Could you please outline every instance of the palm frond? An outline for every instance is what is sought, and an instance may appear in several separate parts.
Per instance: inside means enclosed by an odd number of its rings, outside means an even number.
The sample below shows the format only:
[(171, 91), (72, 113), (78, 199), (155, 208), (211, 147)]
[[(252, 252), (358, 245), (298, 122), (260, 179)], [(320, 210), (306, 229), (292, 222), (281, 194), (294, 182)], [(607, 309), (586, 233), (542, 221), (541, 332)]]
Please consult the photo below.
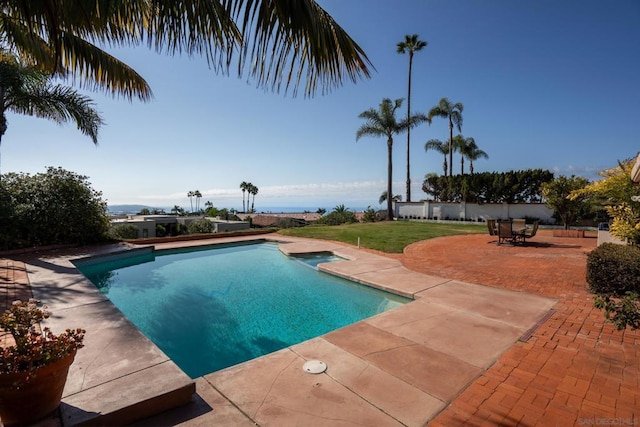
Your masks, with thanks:
[(447, 118), (448, 114), (446, 110), (443, 110), (440, 106), (436, 106), (431, 108), (427, 114), (428, 121), (434, 118), (435, 117)]
[(121, 94), (128, 98), (137, 97), (144, 101), (152, 99), (153, 95), (151, 89), (143, 77), (125, 63), (84, 39), (69, 33), (62, 33), (61, 37), (63, 48), (62, 54), (65, 66), (74, 71), (73, 76), (74, 80), (80, 78), (76, 82), (81, 87), (87, 87), (91, 89), (103, 88), (115, 95)]
[(217, 71), (228, 68), (233, 50), (241, 44), (242, 36), (231, 16), (227, 7), (218, 0), (187, 0), (178, 2), (174, 0), (151, 0), (151, 13), (145, 17), (147, 21), (143, 31), (147, 39), (147, 44), (157, 51), (172, 54), (185, 52), (189, 55), (204, 55), (210, 65)]
[(304, 96), (313, 96), (320, 85), (323, 94), (338, 86), (347, 78), (354, 82), (363, 77), (370, 77), (369, 67), (371, 63), (362, 49), (314, 0), (224, 0), (232, 17), (238, 21), (244, 40), (244, 47), (239, 59), (238, 72), (242, 75), (245, 71), (262, 87), (269, 87), (275, 91), (291, 89), (295, 97), (300, 86), (303, 76), (307, 77), (304, 87)]
[[(24, 61), (28, 57), (33, 65), (43, 70), (51, 70), (55, 69), (55, 64), (50, 46), (39, 34), (32, 32), (30, 28), (18, 20), (9, 16), (2, 10), (0, 13), (0, 32), (3, 36), (3, 48), (7, 48), (13, 46), (15, 53), (21, 57)], [(25, 52), (29, 52), (28, 56)]]
[(356, 134), (356, 141), (358, 141), (361, 137), (366, 136), (380, 137), (381, 136), (387, 136), (386, 131), (380, 127), (373, 124), (363, 124), (358, 130)]
[(59, 124), (71, 121), (75, 121), (77, 128), (84, 134), (91, 138), (94, 144), (98, 144), (98, 130), (104, 122), (95, 108), (92, 100), (69, 87), (58, 85), (53, 86), (47, 85), (40, 85), (27, 88), (19, 94), (15, 94), (11, 104), (10, 110), (16, 113), (52, 120)]
[(72, 88), (59, 85), (50, 84), (51, 77), (44, 72), (32, 66), (22, 65), (16, 58), (0, 50), (0, 139), (5, 133), (7, 124), (5, 115), (6, 111), (48, 119), (60, 123), (74, 121), (81, 132), (89, 136), (96, 145), (98, 141), (98, 131), (103, 121), (90, 98), (80, 94)]

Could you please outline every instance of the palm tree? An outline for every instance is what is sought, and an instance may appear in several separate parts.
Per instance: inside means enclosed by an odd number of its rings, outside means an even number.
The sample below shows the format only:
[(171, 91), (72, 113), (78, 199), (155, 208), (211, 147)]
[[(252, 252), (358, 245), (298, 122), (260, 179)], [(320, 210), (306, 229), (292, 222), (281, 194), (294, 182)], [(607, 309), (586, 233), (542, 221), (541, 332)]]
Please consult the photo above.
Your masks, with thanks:
[(345, 208), (347, 207), (343, 204), (341, 204), (336, 206), (335, 206), (331, 213), (335, 213), (342, 214), (348, 212), (349, 212), (349, 208)]
[[(250, 183), (249, 182), (248, 194), (252, 196), (251, 211), (251, 212), (255, 212), (254, 206), (255, 198), (255, 197), (258, 193), (259, 189), (254, 185)], [(247, 202), (248, 204), (248, 199)]]
[[(379, 200), (379, 204), (381, 204), (385, 201), (387, 200), (387, 194), (389, 194), (385, 191), (380, 195)], [(402, 196), (398, 194), (393, 196), (392, 199), (393, 202), (401, 202), (402, 200)]]
[(16, 58), (0, 50), (0, 144), (8, 126), (6, 113), (10, 112), (44, 118), (60, 123), (75, 121), (77, 128), (84, 134), (89, 136), (94, 144), (98, 144), (98, 131), (103, 122), (98, 112), (93, 108), (94, 102), (89, 98), (68, 87), (60, 85), (53, 85), (49, 76), (34, 67), (23, 64)]
[(483, 150), (479, 149), (473, 137), (464, 138), (462, 135), (457, 135), (454, 139), (456, 142), (456, 147), (457, 151), (461, 154), (461, 174), (464, 175), (464, 158), (468, 159), (470, 163), (470, 173), (473, 174), (473, 162), (481, 157), (488, 158), (488, 155)]
[(430, 139), (425, 145), (425, 151), (433, 150), (443, 154), (444, 158), (443, 165), (443, 176), (447, 178), (447, 155), (449, 152), (449, 144), (441, 141), (437, 139)]
[(315, 0), (298, 0), (294, 2), (241, 0), (184, 0), (179, 2), (168, 0), (70, 0), (40, 1), (6, 0), (0, 10), (0, 30), (4, 47), (42, 67), (43, 71), (61, 75), (73, 73), (84, 86), (102, 88), (115, 94), (147, 100), (151, 98), (151, 90), (142, 77), (124, 63), (103, 50), (99, 43), (108, 46), (147, 46), (152, 49), (169, 54), (203, 55), (215, 71), (226, 73), (235, 59), (239, 75), (247, 74), (261, 87), (276, 90), (292, 88), (295, 95), (305, 75), (304, 95), (313, 95), (319, 85), (324, 91), (337, 87), (347, 78), (353, 81), (370, 75), (368, 66), (370, 62), (365, 53)]
[[(392, 159), (393, 135), (401, 133), (425, 120), (424, 115), (419, 114), (413, 115), (408, 118), (398, 122), (395, 116), (396, 110), (401, 107), (403, 99), (396, 99), (394, 103), (388, 98), (384, 98), (379, 106), (378, 110), (372, 108), (361, 113), (359, 117), (367, 121), (359, 128), (356, 134), (356, 140), (359, 140), (362, 136), (387, 137), (388, 166), (387, 164), (387, 194), (392, 194)], [(387, 218), (393, 219), (392, 199), (387, 199)]]
[(478, 148), (473, 138), (467, 138), (471, 140), (468, 145), (467, 150), (465, 154), (466, 157), (469, 161), (470, 174), (473, 175), (474, 171), (473, 162), (481, 158), (485, 158), (485, 159), (489, 158), (488, 154), (484, 151)]
[[(407, 103), (407, 120), (409, 120), (411, 111), (410, 104), (411, 106), (411, 92), (412, 70), (412, 65), (414, 52), (416, 52), (427, 46), (427, 42), (419, 40), (417, 34), (405, 35), (405, 39), (397, 44), (397, 52), (403, 54), (408, 52), (409, 56), (408, 86)], [(411, 189), (410, 166), (410, 129), (407, 129), (407, 154), (406, 152), (407, 164), (406, 191), (406, 198), (407, 202), (411, 202)]]
[(200, 198), (202, 198), (202, 195), (200, 191), (199, 190), (195, 190), (193, 194), (193, 195), (196, 199), (196, 211), (198, 212), (200, 211), (199, 204)]
[(453, 142), (453, 151), (460, 153), (461, 171), (461, 175), (464, 175), (464, 161), (465, 157), (464, 153), (467, 148), (467, 142), (463, 136), (460, 134), (454, 137)]
[[(441, 98), (437, 106), (433, 107), (427, 114), (427, 119), (431, 122), (432, 117), (439, 117), (448, 119), (449, 123), (449, 141), (453, 141), (453, 131), (454, 125), (460, 133), (463, 120), (462, 114), (463, 108), (463, 104), (459, 102), (454, 104), (447, 98)], [(452, 161), (454, 148), (453, 144), (449, 144), (449, 176), (452, 176)]]
[(193, 212), (193, 202), (192, 198), (194, 197), (194, 193), (193, 191), (189, 191), (187, 194), (187, 196), (190, 200), (191, 208), (191, 212)]
[[(242, 181), (240, 184), (240, 189), (242, 190), (243, 196), (243, 212), (246, 212), (245, 205), (245, 193), (248, 189), (250, 184), (245, 181)], [(248, 200), (247, 203), (248, 205)]]

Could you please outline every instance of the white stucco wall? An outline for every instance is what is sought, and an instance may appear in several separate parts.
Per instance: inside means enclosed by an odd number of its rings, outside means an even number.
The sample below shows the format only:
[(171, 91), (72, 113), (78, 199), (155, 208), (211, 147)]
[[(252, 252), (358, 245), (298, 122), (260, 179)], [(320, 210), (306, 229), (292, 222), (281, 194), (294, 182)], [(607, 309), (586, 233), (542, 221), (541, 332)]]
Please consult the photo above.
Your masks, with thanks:
[(425, 219), (479, 221), (486, 221), (486, 219), (501, 219), (530, 217), (539, 219), (545, 223), (554, 223), (553, 210), (549, 209), (544, 203), (532, 203), (510, 204), (505, 203), (497, 204), (455, 203), (450, 203), (426, 201), (424, 202), (395, 202), (395, 217), (399, 219)]

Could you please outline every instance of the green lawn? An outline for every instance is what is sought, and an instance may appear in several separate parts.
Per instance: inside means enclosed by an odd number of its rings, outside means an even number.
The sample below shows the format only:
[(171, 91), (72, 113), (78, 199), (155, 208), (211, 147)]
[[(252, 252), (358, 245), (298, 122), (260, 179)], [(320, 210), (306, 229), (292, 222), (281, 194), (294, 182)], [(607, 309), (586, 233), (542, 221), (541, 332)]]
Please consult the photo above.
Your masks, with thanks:
[(402, 253), (405, 246), (418, 241), (443, 236), (487, 232), (486, 224), (446, 224), (399, 221), (395, 222), (360, 223), (336, 226), (309, 226), (300, 228), (284, 229), (279, 231), (280, 234), (291, 236), (332, 240), (356, 245), (359, 237), (361, 247), (377, 250), (388, 253)]

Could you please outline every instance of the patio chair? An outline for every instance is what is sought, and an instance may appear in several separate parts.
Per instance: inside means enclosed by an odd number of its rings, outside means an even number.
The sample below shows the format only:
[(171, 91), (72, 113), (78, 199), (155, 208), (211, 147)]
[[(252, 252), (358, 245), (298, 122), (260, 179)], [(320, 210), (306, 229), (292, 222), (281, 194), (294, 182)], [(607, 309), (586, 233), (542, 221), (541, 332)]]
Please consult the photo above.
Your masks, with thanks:
[(521, 230), (525, 229), (526, 225), (526, 220), (524, 219), (513, 219), (512, 222), (512, 229), (515, 230)]
[(508, 240), (512, 243), (514, 242), (516, 237), (513, 233), (512, 228), (512, 222), (509, 220), (498, 220), (497, 222), (498, 246), (503, 242)]
[(497, 235), (496, 222), (496, 220), (494, 219), (487, 219), (486, 221), (488, 229), (490, 236), (492, 236)]
[(523, 241), (526, 241), (527, 238), (531, 238), (535, 236), (537, 232), (539, 224), (539, 221), (535, 221), (532, 226), (532, 228), (527, 228), (524, 233), (523, 236)]

